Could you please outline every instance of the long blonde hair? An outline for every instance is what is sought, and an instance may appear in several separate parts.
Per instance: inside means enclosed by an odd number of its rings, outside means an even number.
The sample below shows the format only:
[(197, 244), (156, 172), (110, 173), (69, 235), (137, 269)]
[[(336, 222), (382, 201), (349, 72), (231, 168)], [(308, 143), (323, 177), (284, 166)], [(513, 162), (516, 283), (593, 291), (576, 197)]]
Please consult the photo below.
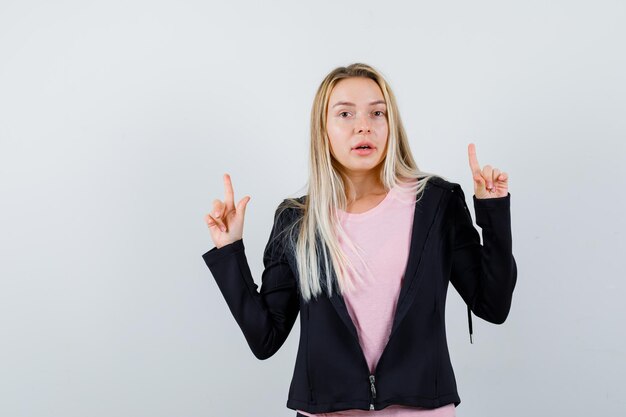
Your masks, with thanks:
[(296, 260), (300, 293), (305, 301), (318, 296), (325, 289), (328, 296), (332, 296), (333, 288), (342, 294), (355, 288), (352, 276), (362, 283), (361, 277), (354, 272), (355, 268), (343, 251), (339, 243), (339, 238), (357, 253), (362, 262), (367, 265), (356, 251), (361, 249), (354, 245), (341, 227), (336, 208), (346, 211), (347, 203), (344, 182), (350, 181), (340, 170), (339, 162), (331, 155), (330, 144), (326, 128), (326, 115), (331, 91), (340, 80), (351, 77), (366, 77), (375, 81), (380, 88), (387, 106), (387, 119), (389, 130), (385, 158), (379, 171), (380, 181), (388, 192), (396, 184), (412, 195), (411, 205), (419, 200), (428, 180), (436, 175), (419, 170), (412, 156), (408, 139), (399, 114), (396, 99), (389, 85), (380, 73), (372, 67), (363, 63), (354, 63), (346, 67), (337, 67), (326, 76), (318, 87), (311, 110), (309, 176), (307, 185), (308, 193), (302, 197), (285, 199), (279, 208), (279, 212), (290, 207), (300, 213), (287, 231), (287, 248), (292, 251)]

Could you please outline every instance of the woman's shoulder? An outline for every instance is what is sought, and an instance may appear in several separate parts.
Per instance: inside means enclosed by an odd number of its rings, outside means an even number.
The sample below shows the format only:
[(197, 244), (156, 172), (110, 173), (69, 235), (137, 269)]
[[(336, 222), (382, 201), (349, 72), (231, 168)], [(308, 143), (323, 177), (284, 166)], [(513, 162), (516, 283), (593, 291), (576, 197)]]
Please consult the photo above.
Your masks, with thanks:
[(300, 210), (304, 209), (308, 195), (304, 195), (299, 197), (291, 197), (283, 199), (278, 208), (290, 209), (295, 210)]
[(307, 195), (298, 197), (291, 197), (283, 199), (278, 205), (275, 211), (275, 220), (283, 224), (287, 224), (291, 223), (295, 220), (304, 212), (306, 200)]
[(441, 176), (433, 175), (428, 180), (427, 184), (431, 185), (447, 190), (451, 191), (456, 190), (461, 188), (460, 184), (450, 181)]

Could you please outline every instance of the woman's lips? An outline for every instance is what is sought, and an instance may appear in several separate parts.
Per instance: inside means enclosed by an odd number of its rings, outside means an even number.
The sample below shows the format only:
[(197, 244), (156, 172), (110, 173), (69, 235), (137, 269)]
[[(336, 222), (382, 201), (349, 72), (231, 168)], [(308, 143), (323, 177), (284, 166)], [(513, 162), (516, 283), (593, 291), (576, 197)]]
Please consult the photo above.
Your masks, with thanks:
[(375, 150), (375, 148), (354, 148), (352, 151), (361, 156), (366, 156), (372, 154)]

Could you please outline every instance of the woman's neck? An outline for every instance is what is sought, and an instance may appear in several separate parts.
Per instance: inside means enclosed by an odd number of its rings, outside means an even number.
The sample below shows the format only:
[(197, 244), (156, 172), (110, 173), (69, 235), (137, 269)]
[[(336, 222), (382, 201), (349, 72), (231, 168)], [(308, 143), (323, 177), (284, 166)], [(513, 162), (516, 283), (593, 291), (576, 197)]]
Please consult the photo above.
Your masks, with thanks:
[(362, 177), (358, 178), (351, 177), (352, 184), (345, 182), (346, 192), (346, 197), (349, 201), (354, 193), (354, 201), (373, 196), (377, 196), (382, 194), (386, 194), (387, 191), (384, 186), (377, 177), (373, 178), (371, 177)]

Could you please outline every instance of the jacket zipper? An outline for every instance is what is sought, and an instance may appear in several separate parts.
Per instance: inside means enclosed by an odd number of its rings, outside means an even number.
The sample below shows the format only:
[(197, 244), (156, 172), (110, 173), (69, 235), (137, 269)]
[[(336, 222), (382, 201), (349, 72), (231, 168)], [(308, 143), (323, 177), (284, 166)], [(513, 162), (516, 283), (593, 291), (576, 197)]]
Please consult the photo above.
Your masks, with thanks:
[(373, 375), (369, 375), (370, 386), (371, 390), (372, 398), (370, 404), (370, 410), (374, 410), (374, 400), (376, 397), (375, 378), (375, 376)]
[(361, 354), (362, 362), (369, 376), (368, 379), (370, 384), (371, 396), (370, 406), (369, 410), (374, 410), (374, 400), (376, 397), (376, 389), (374, 384), (375, 382), (375, 375), (371, 374), (370, 373), (369, 365), (366, 358), (362, 348), (360, 346), (359, 338), (355, 336), (356, 343), (359, 345), (359, 350)]

